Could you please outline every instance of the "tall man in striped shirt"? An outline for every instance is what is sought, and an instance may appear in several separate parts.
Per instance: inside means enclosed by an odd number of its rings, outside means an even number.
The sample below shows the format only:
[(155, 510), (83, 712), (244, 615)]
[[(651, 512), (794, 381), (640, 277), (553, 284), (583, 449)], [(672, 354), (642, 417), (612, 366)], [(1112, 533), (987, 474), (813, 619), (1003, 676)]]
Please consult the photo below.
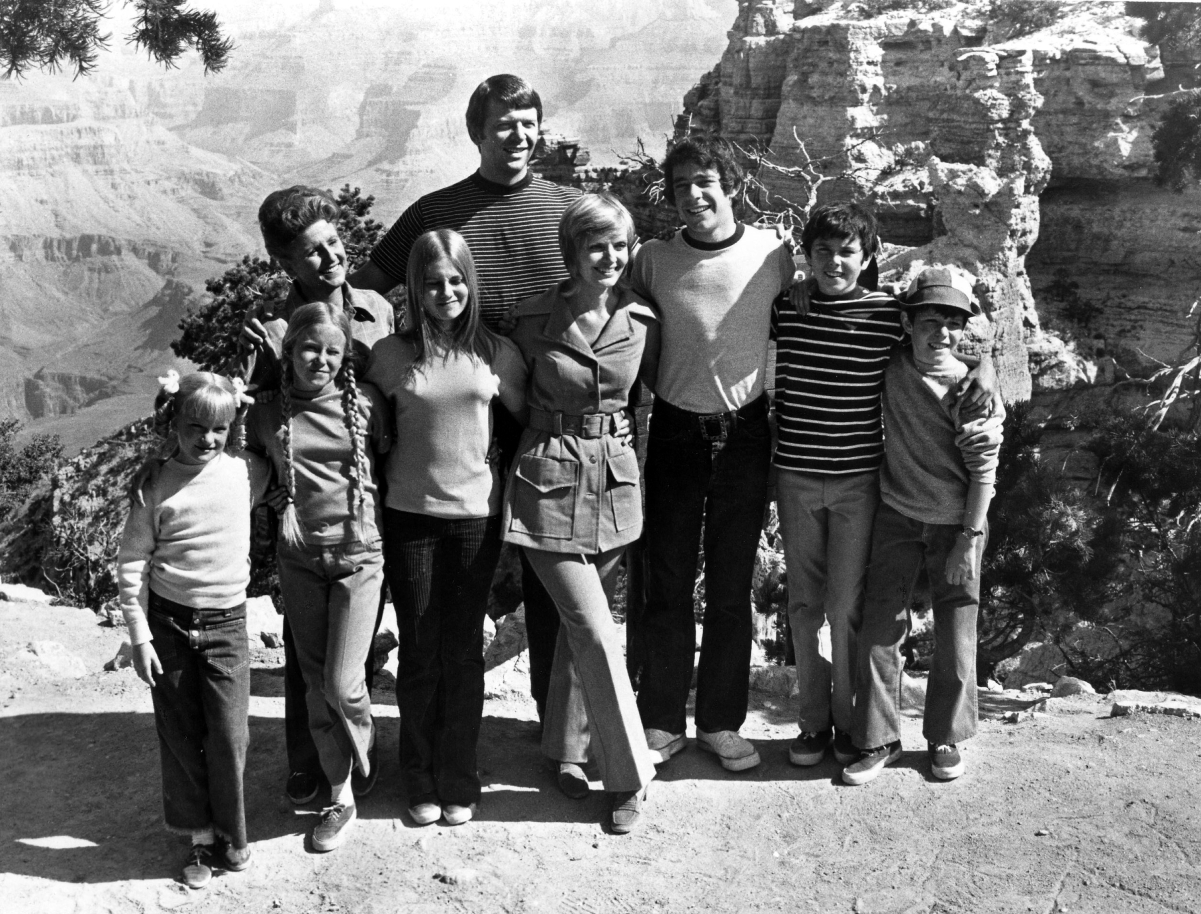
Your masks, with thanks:
[[(890, 295), (860, 286), (861, 275), (873, 274), (878, 241), (875, 216), (861, 205), (845, 203), (818, 207), (810, 216), (802, 232), (802, 246), (813, 276), (808, 310), (783, 306), (774, 311), (777, 341), (776, 398), (778, 441), (775, 456), (778, 507), (788, 573), (788, 611), (796, 657), (800, 736), (790, 745), (789, 760), (800, 767), (818, 764), (832, 741), (835, 758), (844, 766), (859, 758), (851, 739), (856, 660), (856, 639), (863, 608), (865, 575), (879, 493), (879, 469), (883, 459), (881, 393), (890, 351), (903, 338), (900, 304)], [(984, 372), (972, 372), (978, 388), (967, 395), (966, 405), (991, 403), (996, 379), (989, 363)], [(830, 624), (831, 658), (828, 663), (818, 651), (819, 630), (826, 619)]]
[[(476, 88), (467, 106), (466, 121), (470, 138), (480, 152), (479, 170), (457, 183), (425, 195), (409, 206), (371, 253), (369, 261), (349, 278), (352, 285), (385, 294), (404, 280), (409, 254), (414, 241), (424, 232), (442, 228), (454, 229), (466, 239), (477, 268), (482, 319), (491, 330), (500, 331), (502, 319), (514, 304), (567, 277), (558, 242), (558, 225), (564, 209), (581, 192), (542, 179), (531, 172), (529, 165), (538, 140), (543, 107), (538, 93), (518, 76), (503, 74), (490, 77)], [(546, 699), (559, 623), (556, 607), (521, 552), (523, 594), (530, 654), (531, 690), (541, 716)], [(494, 412), (495, 429), (505, 465), (516, 449), (521, 428), (500, 406)]]

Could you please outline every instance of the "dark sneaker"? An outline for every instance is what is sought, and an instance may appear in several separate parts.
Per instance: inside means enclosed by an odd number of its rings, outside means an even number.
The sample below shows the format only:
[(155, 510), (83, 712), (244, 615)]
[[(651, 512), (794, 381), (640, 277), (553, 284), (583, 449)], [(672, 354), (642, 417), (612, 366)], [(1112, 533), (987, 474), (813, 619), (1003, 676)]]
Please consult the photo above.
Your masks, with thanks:
[(372, 743), (368, 750), (367, 757), (370, 770), (369, 774), (363, 775), (357, 767), (352, 770), (351, 779), (352, 792), (354, 797), (358, 798), (367, 796), (376, 785), (378, 769), (377, 761), (376, 744)]
[(941, 744), (937, 745), (929, 744), (928, 747), (931, 764), (932, 773), (935, 778), (946, 781), (956, 779), (964, 773), (965, 766), (960, 753), (955, 744)]
[(192, 846), (186, 859), (181, 878), (184, 885), (191, 889), (201, 889), (208, 885), (212, 877), (212, 869), (211, 865), (214, 851), (214, 846), (197, 844)]
[(673, 734), (663, 730), (650, 728), (643, 731), (655, 765), (661, 764), (687, 747), (687, 739), (685, 733)]
[(624, 791), (607, 793), (610, 803), (610, 828), (614, 834), (627, 834), (632, 830), (639, 820), (643, 803), (646, 796), (646, 788), (636, 791)]
[(831, 741), (831, 730), (819, 732), (802, 732), (789, 746), (789, 762), (796, 766), (807, 767), (815, 765), (821, 762)]
[(472, 820), (478, 810), (478, 804), (474, 803), (465, 806), (454, 804), (447, 804), (443, 809), (443, 818), (447, 825), (452, 826), (456, 826), (464, 824)]
[(235, 848), (223, 839), (219, 839), (216, 858), (216, 864), (218, 868), (233, 872), (242, 872), (249, 867), (251, 852), (249, 847)]
[(423, 800), (410, 806), (407, 811), (416, 825), (423, 826), (431, 824), (439, 820), (442, 816), (442, 809), (438, 802), (431, 800)]
[(317, 795), (320, 785), (320, 780), (316, 775), (299, 771), (290, 774), (286, 786), (286, 793), (291, 802), (296, 805), (301, 805), (312, 801)]
[(324, 853), (338, 848), (344, 841), (357, 815), (356, 806), (336, 804), (323, 810), (320, 821), (314, 828), (311, 837), (313, 851)]
[(711, 733), (697, 729), (697, 741), (700, 748), (717, 755), (723, 768), (730, 771), (738, 772), (757, 766), (761, 760), (757, 751), (753, 745), (735, 731), (729, 730), (716, 731)]
[(853, 763), (858, 760), (860, 752), (855, 746), (849, 733), (835, 728), (833, 742), (833, 755), (838, 764), (845, 766)]
[(845, 768), (842, 773), (842, 778), (845, 784), (856, 786), (865, 784), (877, 777), (884, 767), (900, 758), (902, 751), (901, 744), (899, 740), (883, 746), (861, 751), (859, 759)]
[(577, 764), (560, 761), (557, 765), (557, 783), (561, 791), (568, 797), (572, 799), (582, 799), (587, 797), (590, 791), (588, 780), (581, 766)]

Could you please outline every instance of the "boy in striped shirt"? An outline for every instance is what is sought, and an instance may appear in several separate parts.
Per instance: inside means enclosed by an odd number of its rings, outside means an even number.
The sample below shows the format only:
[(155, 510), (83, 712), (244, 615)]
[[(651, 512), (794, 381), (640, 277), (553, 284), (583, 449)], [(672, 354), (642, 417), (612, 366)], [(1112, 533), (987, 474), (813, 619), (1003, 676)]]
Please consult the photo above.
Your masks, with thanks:
[[(861, 275), (874, 287), (875, 257), (879, 245), (874, 215), (856, 203), (825, 205), (813, 211), (802, 232), (801, 244), (812, 274), (810, 308), (803, 314), (789, 307), (778, 307), (775, 314), (777, 344), (776, 397), (778, 440), (775, 456), (778, 507), (788, 573), (788, 612), (796, 658), (800, 736), (790, 745), (789, 760), (800, 767), (818, 764), (831, 743), (838, 763), (845, 765), (859, 758), (851, 737), (856, 661), (856, 639), (863, 608), (865, 574), (870, 550), (873, 520), (879, 500), (879, 471), (883, 456), (881, 392), (890, 352), (903, 338), (900, 305), (891, 295), (860, 286)], [(996, 378), (989, 365), (981, 378), (973, 371), (978, 388), (963, 403), (991, 403)], [(819, 630), (826, 619), (830, 624), (831, 658), (828, 662), (819, 654)]]

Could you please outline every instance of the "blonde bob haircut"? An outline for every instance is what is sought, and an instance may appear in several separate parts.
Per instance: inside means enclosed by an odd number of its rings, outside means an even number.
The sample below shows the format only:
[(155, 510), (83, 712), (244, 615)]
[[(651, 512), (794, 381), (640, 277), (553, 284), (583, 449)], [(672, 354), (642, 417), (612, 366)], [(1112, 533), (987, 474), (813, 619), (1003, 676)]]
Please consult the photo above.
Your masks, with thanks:
[[(572, 291), (579, 281), (577, 270), (579, 256), (588, 246), (594, 238), (615, 235), (625, 238), (631, 252), (637, 239), (631, 214), (616, 196), (606, 190), (582, 195), (572, 202), (563, 213), (558, 228), (559, 244), (565, 267), (570, 277), (568, 291)], [(627, 268), (619, 283), (620, 288), (628, 288), (628, 270), (631, 263), (627, 262)]]

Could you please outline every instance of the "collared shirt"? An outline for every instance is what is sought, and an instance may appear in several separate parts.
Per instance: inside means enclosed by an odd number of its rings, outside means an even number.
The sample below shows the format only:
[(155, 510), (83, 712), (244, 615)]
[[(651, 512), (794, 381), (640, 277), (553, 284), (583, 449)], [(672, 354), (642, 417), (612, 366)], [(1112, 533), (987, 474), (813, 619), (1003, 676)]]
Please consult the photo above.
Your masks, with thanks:
[[(249, 372), (247, 383), (262, 391), (278, 390), (282, 381), (282, 345), (289, 321), (296, 309), (310, 301), (294, 282), (283, 304), (259, 317), (267, 336), (266, 343), (259, 351), (240, 355), (233, 372), (244, 375)], [(395, 327), (394, 311), (390, 303), (373, 290), (355, 289), (345, 283), (342, 287), (344, 309), (351, 318), (351, 333), (360, 370), (365, 370), (371, 350), (378, 341), (393, 334)]]
[[(505, 494), (503, 529), (504, 540), (553, 552), (593, 554), (627, 544), (641, 535), (642, 515), (637, 458), (633, 447), (607, 433), (597, 439), (528, 428), (523, 434)], [(648, 335), (657, 324), (657, 314), (644, 300), (627, 291), (595, 341), (589, 345), (558, 285), (549, 290), (518, 305), (516, 328), (510, 338), (519, 348), (530, 372), (527, 401), (531, 411), (558, 412), (570, 417), (611, 414), (625, 408), (639, 372)]]

